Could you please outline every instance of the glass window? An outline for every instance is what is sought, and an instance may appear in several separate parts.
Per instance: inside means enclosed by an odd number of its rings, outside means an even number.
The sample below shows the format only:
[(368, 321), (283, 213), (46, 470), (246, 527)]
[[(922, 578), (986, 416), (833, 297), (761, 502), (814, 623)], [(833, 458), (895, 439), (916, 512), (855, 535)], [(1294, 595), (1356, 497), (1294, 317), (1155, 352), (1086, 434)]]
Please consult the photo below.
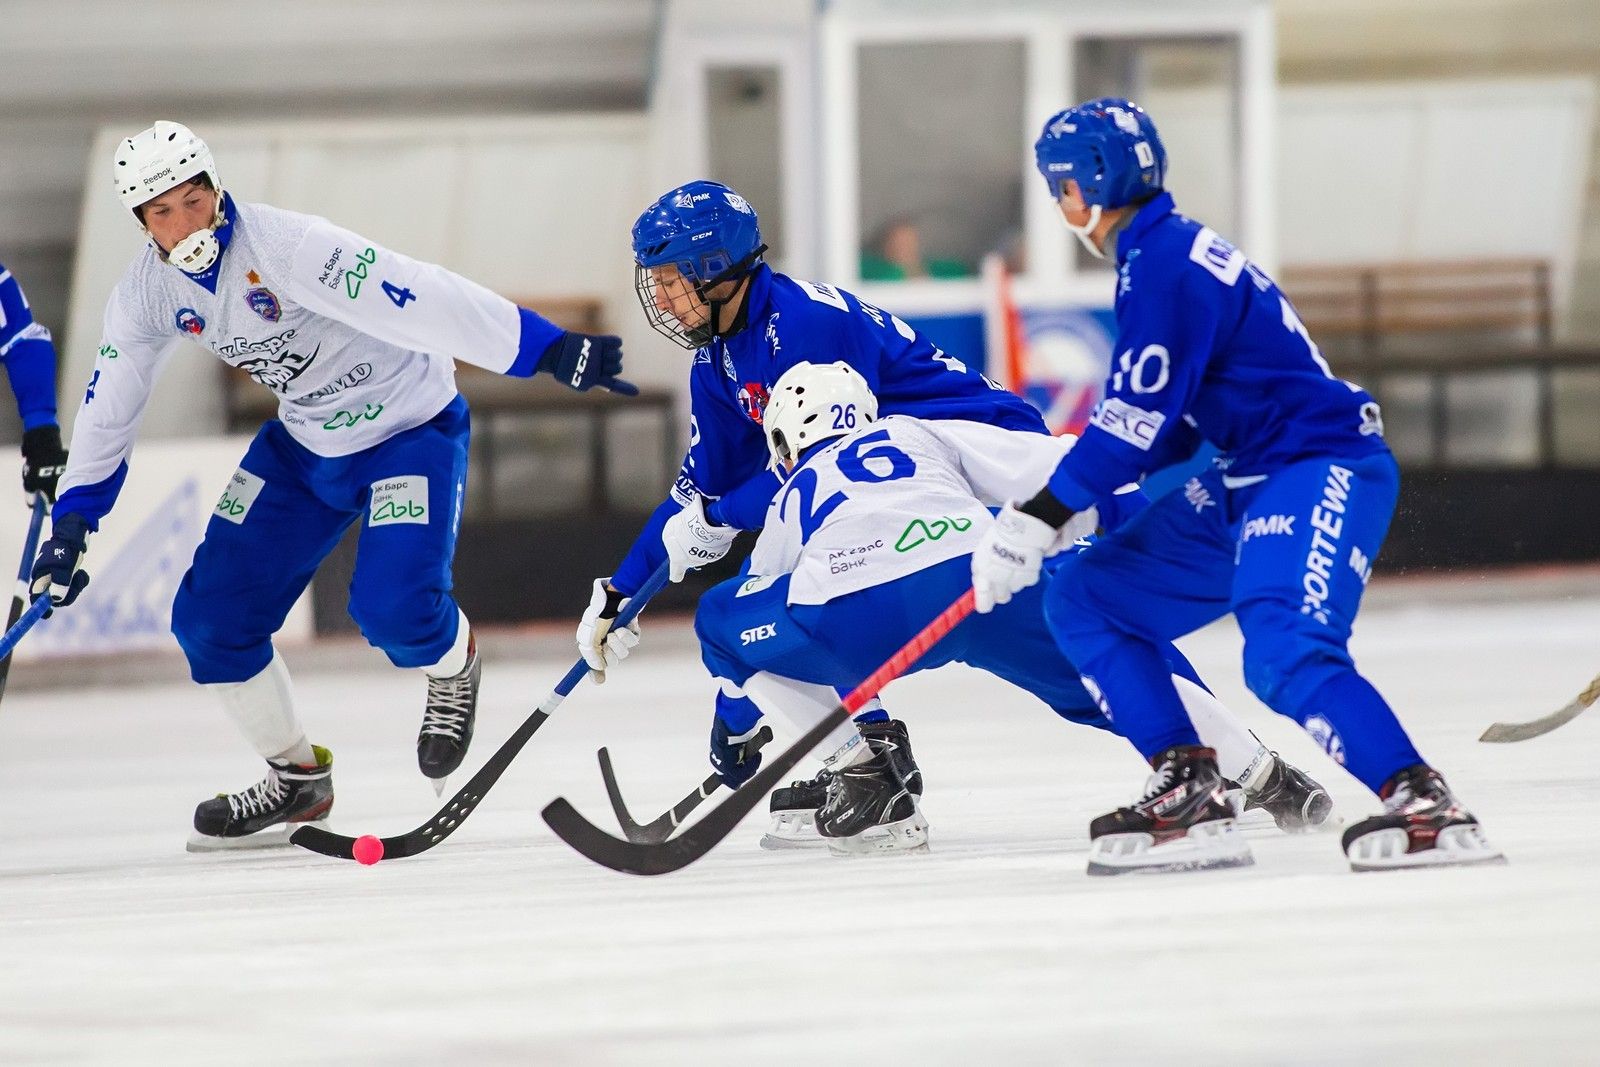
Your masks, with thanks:
[(709, 176), (737, 190), (756, 210), (760, 219), (762, 236), (769, 248), (767, 259), (781, 266), (785, 246), (781, 168), (781, 105), (779, 72), (775, 66), (710, 67), (707, 72), (707, 111)]
[[(1107, 95), (1127, 97), (1145, 108), (1155, 121), (1169, 158), (1167, 186), (1184, 212), (1234, 240), (1239, 240), (1239, 63), (1237, 43), (1233, 38), (1208, 37), (1200, 38), (1083, 38), (1074, 49), (1074, 103)], [(1110, 269), (1079, 249), (1079, 269)]]
[(1021, 161), (1024, 154), (1025, 45), (1020, 40), (864, 44), (859, 51), (859, 227), (861, 276), (865, 281), (974, 277), (986, 252), (1014, 246), (1022, 229)]

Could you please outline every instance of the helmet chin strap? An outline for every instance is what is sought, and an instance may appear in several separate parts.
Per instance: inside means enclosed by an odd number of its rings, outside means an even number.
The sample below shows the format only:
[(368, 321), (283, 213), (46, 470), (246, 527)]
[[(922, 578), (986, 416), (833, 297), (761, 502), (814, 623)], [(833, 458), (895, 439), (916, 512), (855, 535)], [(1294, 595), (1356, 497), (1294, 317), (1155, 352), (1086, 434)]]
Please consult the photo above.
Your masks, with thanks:
[(1089, 205), (1089, 217), (1087, 223), (1080, 227), (1074, 225), (1062, 215), (1063, 222), (1066, 226), (1077, 238), (1086, 250), (1094, 257), (1102, 260), (1106, 259), (1106, 253), (1095, 243), (1092, 234), (1099, 224), (1102, 216), (1102, 209), (1100, 205)]
[(221, 190), (217, 190), (217, 206), (215, 215), (210, 225), (194, 232), (176, 243), (170, 251), (163, 253), (163, 258), (186, 273), (199, 274), (209, 269), (217, 260), (220, 254), (220, 244), (215, 232), (225, 221), (224, 197)]

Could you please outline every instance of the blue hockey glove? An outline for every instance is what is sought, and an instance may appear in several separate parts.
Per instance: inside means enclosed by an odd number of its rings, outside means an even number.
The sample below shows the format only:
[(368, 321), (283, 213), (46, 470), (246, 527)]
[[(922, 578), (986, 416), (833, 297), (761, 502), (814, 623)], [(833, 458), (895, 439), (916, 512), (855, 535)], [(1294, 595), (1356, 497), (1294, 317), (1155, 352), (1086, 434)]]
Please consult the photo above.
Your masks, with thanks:
[(623, 362), (621, 338), (609, 335), (592, 335), (567, 330), (543, 352), (537, 369), (549, 373), (574, 390), (584, 392), (598, 385), (620, 395), (635, 396), (639, 393), (637, 387), (617, 377), (621, 373)]
[(21, 447), (23, 458), (23, 490), (30, 498), (35, 494), (42, 494), (48, 502), (54, 503), (59, 479), (65, 470), (68, 456), (63, 446), (59, 426), (54, 423), (35, 427), (24, 432)]
[(66, 606), (73, 603), (89, 582), (89, 574), (79, 566), (85, 552), (89, 528), (87, 520), (76, 514), (68, 514), (53, 521), (52, 536), (41, 547), (32, 571), (30, 591), (33, 599), (48, 594), (55, 606)]
[(747, 731), (738, 735), (731, 734), (728, 725), (720, 715), (715, 715), (710, 742), (710, 761), (713, 768), (728, 788), (736, 789), (756, 774), (762, 764), (762, 757), (759, 751), (746, 755), (742, 746), (759, 732), (759, 722), (753, 723)]

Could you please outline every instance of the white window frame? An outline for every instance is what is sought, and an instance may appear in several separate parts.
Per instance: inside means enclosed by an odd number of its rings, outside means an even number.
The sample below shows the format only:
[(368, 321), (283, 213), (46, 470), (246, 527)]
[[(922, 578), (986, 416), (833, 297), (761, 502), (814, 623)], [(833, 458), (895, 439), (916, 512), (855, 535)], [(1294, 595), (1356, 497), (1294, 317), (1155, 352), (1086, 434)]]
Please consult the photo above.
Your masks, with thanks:
[(1120, 11), (1104, 3), (1058, 2), (1048, 7), (1021, 7), (983, 12), (919, 8), (914, 18), (891, 0), (861, 0), (831, 7), (823, 21), (819, 59), (822, 122), (827, 135), (821, 146), (822, 256), (825, 277), (903, 314), (971, 312), (984, 306), (984, 283), (979, 278), (865, 283), (860, 279), (858, 54), (863, 45), (1011, 40), (1025, 44), (1024, 129), (1018, 131), (1018, 166), (1025, 185), (1023, 224), (1030, 268), (1013, 282), (1017, 301), (1109, 306), (1112, 288), (1103, 273), (1079, 270), (1056, 211), (1040, 190), (1030, 148), (1044, 119), (1070, 102), (1064, 96), (1074, 81), (1073, 58), (1079, 40), (1117, 38), (1232, 38), (1238, 42), (1237, 194), (1240, 244), (1269, 271), (1276, 266), (1275, 214), (1273, 174), (1276, 41), (1272, 14), (1268, 0), (1176, 0), (1135, 11)]

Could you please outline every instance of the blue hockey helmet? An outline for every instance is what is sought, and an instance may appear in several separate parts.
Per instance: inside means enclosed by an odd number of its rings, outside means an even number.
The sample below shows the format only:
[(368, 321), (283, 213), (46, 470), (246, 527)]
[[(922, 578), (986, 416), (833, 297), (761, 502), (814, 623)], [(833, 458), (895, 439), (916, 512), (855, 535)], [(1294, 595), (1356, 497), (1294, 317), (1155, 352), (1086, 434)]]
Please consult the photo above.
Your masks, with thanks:
[(1145, 110), (1126, 98), (1104, 97), (1068, 108), (1049, 118), (1035, 144), (1036, 165), (1055, 199), (1060, 199), (1068, 180), (1076, 180), (1086, 205), (1112, 210), (1141, 202), (1163, 190), (1168, 157), (1152, 119)]
[[(697, 348), (711, 340), (721, 301), (713, 298), (710, 291), (726, 282), (735, 281), (750, 272), (765, 251), (755, 211), (747, 201), (726, 185), (708, 180), (698, 180), (666, 192), (640, 215), (632, 230), (632, 243), (636, 264), (636, 289), (642, 307), (656, 330), (689, 348)], [(691, 327), (670, 311), (671, 300), (660, 298), (656, 268), (673, 266), (707, 307), (706, 322)]]

